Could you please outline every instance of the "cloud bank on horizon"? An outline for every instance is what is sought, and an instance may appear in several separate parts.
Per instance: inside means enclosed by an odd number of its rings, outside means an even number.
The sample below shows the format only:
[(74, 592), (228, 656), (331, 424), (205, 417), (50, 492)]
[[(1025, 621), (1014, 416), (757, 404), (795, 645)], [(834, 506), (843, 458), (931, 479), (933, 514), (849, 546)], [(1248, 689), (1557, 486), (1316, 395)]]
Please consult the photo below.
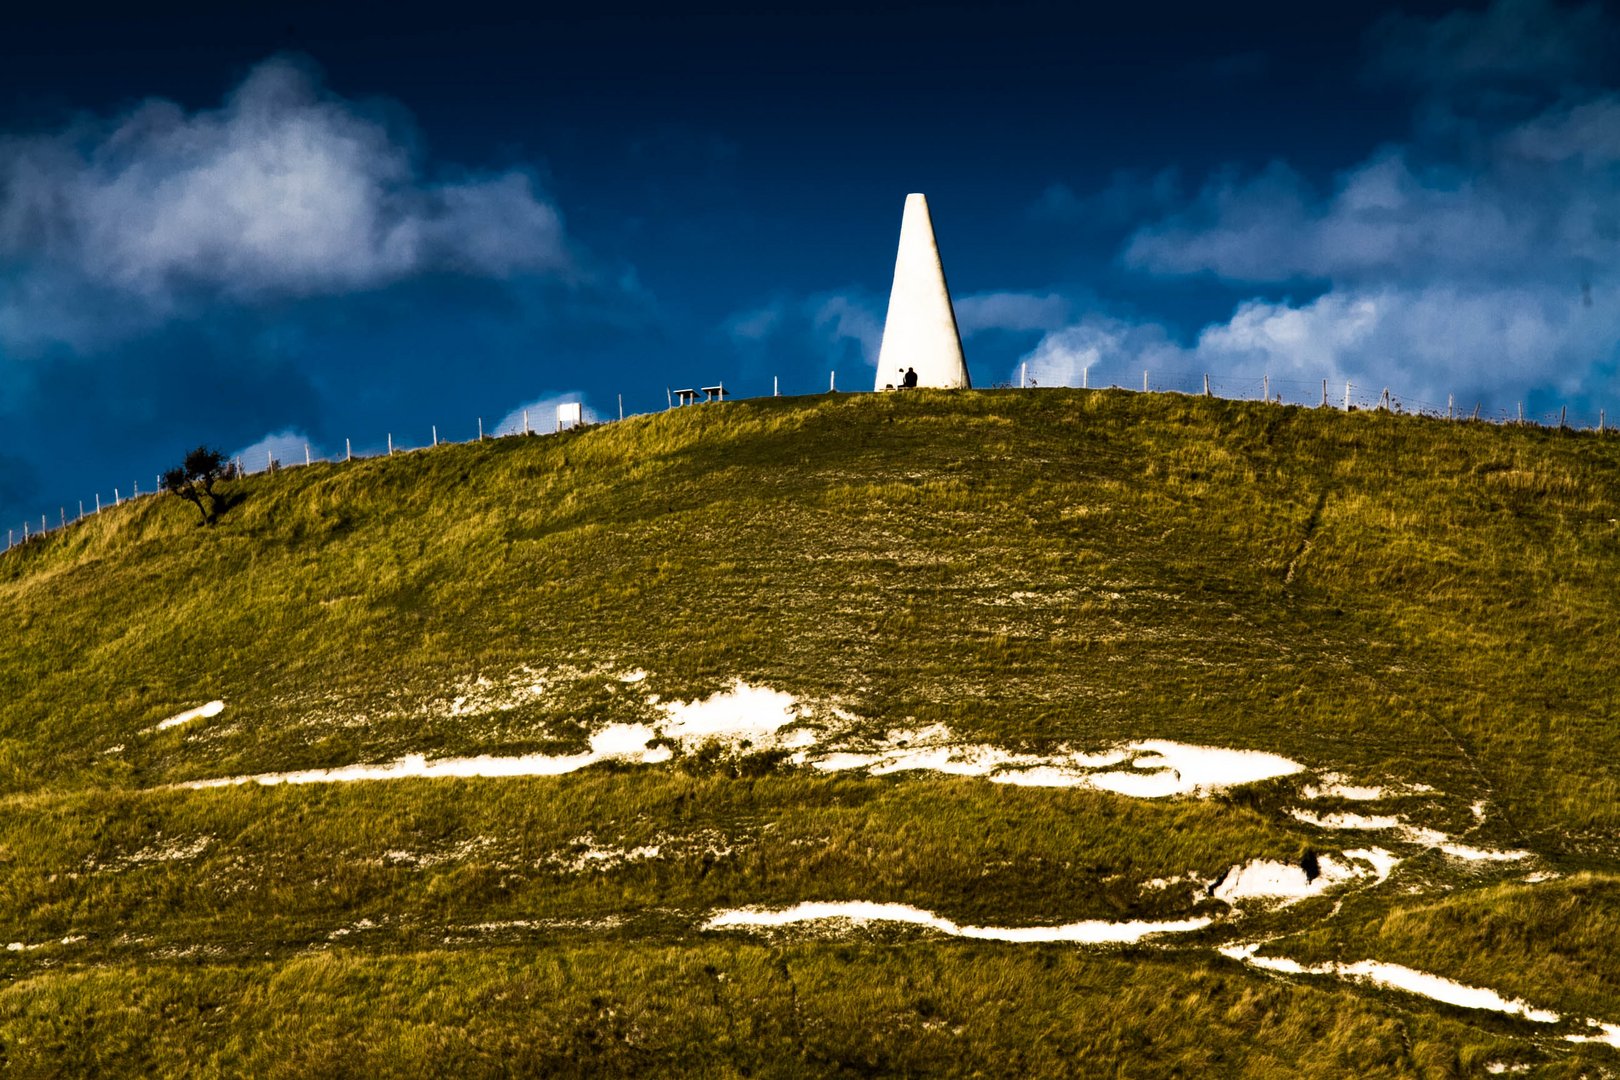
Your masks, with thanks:
[(1458, 11), (1428, 22), (1405, 16), (1387, 17), (1372, 30), (1369, 80), (1406, 83), (1422, 92), (1408, 138), (1380, 147), (1322, 188), (1282, 160), (1248, 176), (1231, 169), (1212, 177), (1190, 196), (1171, 192), (1165, 175), (1140, 183), (1140, 199), (1123, 201), (1116, 189), (1087, 199), (1057, 187), (1042, 199), (1045, 213), (1118, 212), (1120, 205), (1151, 216), (1130, 232), (1119, 258), (1131, 270), (1164, 279), (1210, 278), (1234, 286), (1292, 290), (1308, 299), (1254, 297), (1240, 303), (1226, 321), (1205, 326), (1185, 345), (1164, 324), (1099, 308), (1047, 332), (1022, 360), (1043, 384), (1077, 384), (1085, 367), (1127, 378), (1144, 368), (1189, 370), (1391, 386), (1410, 398), (1443, 404), (1451, 392), (1504, 405), (1515, 397), (1595, 406), (1614, 393), (1620, 352), (1620, 95), (1596, 83), (1601, 57), (1617, 36), (1596, 5), (1566, 11), (1542, 0), (1499, 0), (1484, 11)]

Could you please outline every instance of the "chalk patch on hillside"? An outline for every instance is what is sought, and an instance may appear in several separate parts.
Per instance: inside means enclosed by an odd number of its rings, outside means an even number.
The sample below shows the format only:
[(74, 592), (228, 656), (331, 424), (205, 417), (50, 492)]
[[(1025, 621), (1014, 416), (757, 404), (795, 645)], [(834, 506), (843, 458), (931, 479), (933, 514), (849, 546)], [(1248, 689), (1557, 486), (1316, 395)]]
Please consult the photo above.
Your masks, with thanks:
[(225, 703), (221, 700), (213, 700), (201, 706), (184, 711), (161, 721), (150, 730), (160, 731), (170, 729), (200, 719), (211, 718), (220, 714), (225, 709)]
[[(1301, 772), (1305, 766), (1279, 755), (1259, 751), (1239, 750), (1191, 745), (1165, 740), (1145, 740), (1127, 744), (1126, 752), (1135, 755), (1133, 772), (1104, 772), (1091, 777), (1094, 786), (1140, 797), (1162, 797), (1170, 795), (1206, 793)], [(1147, 770), (1153, 779), (1144, 790), (1137, 775), (1139, 770)]]
[(742, 908), (720, 912), (704, 922), (703, 929), (769, 929), (810, 922), (843, 921), (861, 925), (877, 922), (918, 926), (956, 937), (1022, 943), (1060, 942), (1086, 944), (1131, 943), (1156, 935), (1196, 931), (1209, 925), (1212, 920), (1205, 917), (1171, 921), (1112, 922), (1093, 920), (1054, 926), (1009, 927), (964, 926), (942, 917), (905, 904), (861, 901), (807, 902), (783, 909)]
[(1362, 815), (1345, 812), (1318, 815), (1312, 812), (1296, 808), (1289, 811), (1290, 815), (1297, 820), (1323, 829), (1342, 830), (1390, 830), (1400, 828), (1403, 823), (1399, 817), (1386, 815)]
[(58, 940), (30, 943), (19, 941), (8, 942), (5, 946), (5, 951), (15, 953), (31, 952), (44, 948), (59, 946), (69, 946), (81, 943), (87, 939), (84, 935), (76, 935), (70, 934)]
[(1497, 862), (1518, 861), (1534, 857), (1533, 853), (1525, 850), (1503, 850), (1478, 848), (1453, 842), (1448, 842), (1437, 845), (1440, 851), (1455, 858), (1475, 862)]
[(447, 706), (438, 704), (431, 711), (447, 711), (450, 717), (469, 717), (509, 711), (543, 696), (548, 688), (547, 678), (534, 669), (525, 666), (519, 668), (504, 680), (497, 681), (483, 675), (463, 680), (456, 686)]
[(1383, 848), (1372, 847), (1363, 849), (1351, 849), (1341, 852), (1344, 857), (1365, 861), (1373, 867), (1375, 884), (1385, 881), (1402, 860)]
[(610, 725), (591, 737), (589, 753), (558, 756), (538, 754), (510, 756), (478, 756), (429, 760), (418, 753), (381, 765), (360, 764), (335, 768), (303, 770), (191, 781), (178, 785), (189, 790), (256, 783), (262, 785), (328, 783), (419, 778), (478, 778), (562, 775), (608, 759), (653, 764), (669, 760), (673, 753), (667, 746), (649, 747), (656, 732), (642, 724)]
[(1472, 862), (1499, 862), (1518, 861), (1534, 857), (1532, 852), (1521, 850), (1486, 849), (1458, 843), (1447, 834), (1431, 828), (1402, 823), (1399, 830), (1399, 835), (1410, 842), (1437, 849), (1454, 858)]
[(1601, 1043), (1620, 1049), (1620, 1024), (1607, 1023), (1588, 1018), (1586, 1022), (1588, 1026), (1599, 1029), (1597, 1034), (1574, 1034), (1566, 1036), (1566, 1041), (1577, 1043), (1588, 1043), (1592, 1042)]
[(1458, 1007), (1499, 1012), (1519, 1016), (1538, 1023), (1557, 1023), (1560, 1015), (1552, 1010), (1536, 1008), (1519, 999), (1509, 999), (1487, 988), (1475, 987), (1399, 965), (1367, 960), (1350, 963), (1331, 962), (1315, 965), (1307, 965), (1288, 958), (1256, 956), (1259, 944), (1239, 944), (1218, 948), (1221, 954), (1259, 968), (1285, 974), (1327, 975), (1404, 991)]
[(399, 866), (417, 869), (425, 869), (468, 860), (475, 857), (486, 856), (496, 851), (498, 844), (493, 837), (473, 836), (451, 844), (420, 852), (398, 849), (389, 850), (382, 854), (381, 861), (384, 866)]
[(1387, 788), (1380, 786), (1351, 784), (1341, 773), (1325, 772), (1318, 775), (1317, 783), (1306, 785), (1302, 790), (1302, 796), (1307, 799), (1336, 798), (1348, 801), (1378, 801), (1386, 798)]
[(1524, 850), (1489, 849), (1459, 843), (1442, 831), (1427, 827), (1414, 825), (1397, 816), (1372, 816), (1347, 813), (1332, 813), (1321, 815), (1297, 808), (1289, 810), (1290, 816), (1303, 823), (1330, 830), (1359, 830), (1394, 831), (1401, 840), (1439, 851), (1454, 858), (1472, 862), (1510, 862), (1532, 858), (1534, 853)]
[(793, 695), (746, 683), (739, 678), (730, 689), (719, 691), (700, 701), (667, 703), (659, 706), (668, 717), (661, 727), (661, 735), (679, 743), (683, 750), (690, 752), (708, 743), (718, 743), (735, 752), (745, 749), (759, 750), (785, 745), (807, 745), (814, 742), (814, 735), (807, 731), (797, 732), (798, 739), (778, 740), (778, 732), (801, 721), (798, 704)]
[(1300, 772), (1305, 766), (1280, 756), (1263, 752), (1197, 746), (1165, 740), (1141, 740), (1094, 752), (1065, 751), (1048, 755), (1016, 753), (987, 744), (958, 744), (942, 724), (916, 731), (893, 731), (878, 749), (868, 752), (836, 751), (818, 755), (802, 754), (798, 760), (824, 772), (863, 769), (875, 776), (904, 771), (932, 771), (950, 775), (986, 777), (993, 782), (1033, 787), (1087, 787), (1139, 798), (1162, 798), (1178, 795), (1205, 794), (1230, 787)]
[(573, 839), (571, 851), (551, 853), (546, 862), (568, 872), (578, 873), (588, 869), (603, 872), (625, 865), (660, 858), (663, 846), (656, 843), (640, 845), (630, 848), (598, 845), (594, 836), (587, 833)]
[[(1377, 865), (1371, 859), (1365, 860), (1374, 866), (1370, 869), (1323, 854), (1318, 860), (1318, 874), (1310, 878), (1300, 864), (1266, 860), (1258, 860), (1231, 868), (1212, 889), (1210, 895), (1230, 904), (1242, 900), (1259, 899), (1280, 900), (1290, 903), (1320, 894), (1332, 887), (1371, 876), (1379, 879)], [(1346, 856), (1357, 858), (1347, 851)]]

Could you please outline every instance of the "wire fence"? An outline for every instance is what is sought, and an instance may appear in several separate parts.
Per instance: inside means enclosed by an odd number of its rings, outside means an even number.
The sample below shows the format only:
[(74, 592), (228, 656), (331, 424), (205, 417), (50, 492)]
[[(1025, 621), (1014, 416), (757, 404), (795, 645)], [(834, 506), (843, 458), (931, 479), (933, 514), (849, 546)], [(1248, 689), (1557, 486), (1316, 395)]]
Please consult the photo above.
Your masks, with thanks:
[[(1233, 400), (1256, 400), (1281, 405), (1311, 405), (1351, 411), (1383, 411), (1463, 422), (1530, 426), (1611, 435), (1606, 410), (1571, 412), (1565, 407), (1527, 411), (1521, 402), (1512, 410), (1458, 400), (1453, 394), (1444, 402), (1403, 396), (1386, 387), (1287, 377), (1212, 374), (1193, 370), (1141, 370), (1140, 380), (1083, 367), (1080, 376), (1060, 383), (1040, 384), (1025, 363), (1011, 382), (994, 384), (993, 388), (1056, 388), (1111, 389), (1207, 396)], [(342, 454), (318, 454), (310, 444), (279, 444), (283, 455), (292, 447), (292, 460), (283, 460), (271, 449), (249, 461), (238, 456), (229, 463), (236, 474), (248, 475), (322, 463), (341, 463), (407, 453), (452, 443), (555, 434), (587, 423), (578, 403), (558, 404), (556, 414), (530, 416), (530, 411), (487, 433), (481, 417), (468, 427), (477, 433), (463, 440), (442, 437), (437, 425), (429, 425), (428, 439), (411, 446), (387, 432), (382, 449), (356, 453), (351, 439), (346, 437)], [(54, 515), (47, 512), (8, 528), (7, 551), (62, 531), (109, 508), (163, 494), (162, 476), (154, 476), (152, 486), (143, 493), (138, 480), (131, 482), (127, 495), (121, 486), (112, 487), (110, 500), (99, 491), (74, 507), (59, 506)], [(671, 409), (739, 398), (732, 389), (718, 383), (712, 386), (679, 390), (666, 387), (666, 408)], [(770, 392), (741, 397), (780, 397), (780, 379), (773, 378)], [(598, 422), (610, 423), (627, 417), (619, 394), (617, 415)], [(828, 392), (837, 391), (837, 373), (829, 372)]]

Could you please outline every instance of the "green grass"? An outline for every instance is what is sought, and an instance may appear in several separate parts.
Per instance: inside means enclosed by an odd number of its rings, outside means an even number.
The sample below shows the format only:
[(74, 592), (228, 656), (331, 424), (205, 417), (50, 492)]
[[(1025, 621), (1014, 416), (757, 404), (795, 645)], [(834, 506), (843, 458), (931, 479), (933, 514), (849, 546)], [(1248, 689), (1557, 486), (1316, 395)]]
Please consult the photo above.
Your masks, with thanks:
[[(1620, 440), (1575, 433), (1127, 392), (1041, 390), (766, 399), (678, 411), (545, 438), (512, 438), (248, 478), (215, 528), (177, 499), (139, 499), (0, 558), (0, 939), (42, 946), (1, 955), (0, 1048), (13, 1071), (197, 1072), (657, 1071), (708, 1075), (944, 1072), (1477, 1074), (1488, 1061), (1526, 1061), (1557, 1075), (1620, 1055), (1548, 1042), (1528, 1025), (1320, 980), (1274, 980), (1212, 957), (1208, 939), (1277, 934), (1286, 956), (1396, 961), (1620, 1022), (1620, 893), (1620, 706), (1613, 674), (1620, 570)], [(696, 929), (714, 907), (851, 898), (911, 903), (968, 924), (1017, 925), (1214, 912), (1191, 888), (1146, 888), (1148, 881), (1385, 839), (1323, 835), (1288, 816), (1303, 780), (1290, 778), (1209, 800), (1138, 801), (1078, 790), (1027, 789), (930, 774), (828, 776), (766, 758), (597, 767), (567, 777), (182, 791), (186, 779), (441, 755), (577, 752), (603, 723), (652, 720), (662, 700), (704, 697), (740, 677), (852, 715), (855, 736), (942, 722), (964, 740), (1032, 751), (1154, 737), (1275, 752), (1360, 782), (1417, 786), (1393, 805), (1416, 821), (1483, 843), (1532, 849), (1545, 872), (1597, 874), (1533, 885), (1417, 851), (1388, 886), (1259, 915), (1158, 952), (954, 943), (910, 932), (859, 945), (798, 933), (773, 946)], [(934, 980), (959, 1017), (942, 1027), (888, 1020), (890, 979)], [(666, 857), (574, 872), (565, 863), (588, 843), (625, 850), (659, 842)], [(593, 983), (635, 998), (643, 1046), (624, 1045), (625, 1013), (587, 1005)], [(788, 1024), (772, 965), (790, 953), (805, 1015)], [(217, 696), (225, 714), (167, 732), (155, 722)], [(739, 971), (735, 998), (718, 1008), (703, 967)], [(127, 1048), (154, 1009), (175, 1022), (134, 1057)], [(495, 697), (538, 680), (545, 688), (497, 709)], [(468, 930), (552, 919), (551, 929)]]

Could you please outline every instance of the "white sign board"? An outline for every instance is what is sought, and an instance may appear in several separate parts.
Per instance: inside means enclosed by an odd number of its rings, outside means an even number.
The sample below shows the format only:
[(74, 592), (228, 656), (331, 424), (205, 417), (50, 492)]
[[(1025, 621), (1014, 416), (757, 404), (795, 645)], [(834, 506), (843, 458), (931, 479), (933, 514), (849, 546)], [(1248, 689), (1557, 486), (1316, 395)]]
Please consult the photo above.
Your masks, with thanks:
[(578, 402), (562, 403), (557, 406), (557, 429), (561, 430), (582, 423), (582, 403)]

